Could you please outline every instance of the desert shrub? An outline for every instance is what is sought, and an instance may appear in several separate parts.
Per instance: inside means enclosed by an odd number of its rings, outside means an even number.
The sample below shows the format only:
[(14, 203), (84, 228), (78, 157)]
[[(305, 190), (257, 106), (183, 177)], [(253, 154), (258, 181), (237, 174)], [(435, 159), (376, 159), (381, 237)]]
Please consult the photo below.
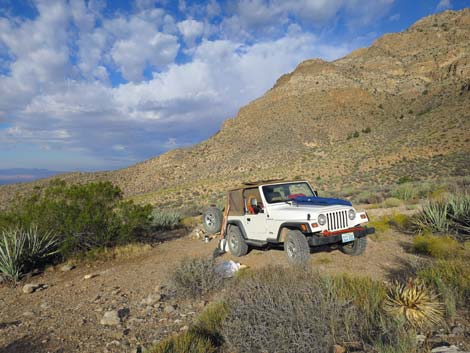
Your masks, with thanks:
[(214, 346), (220, 346), (223, 342), (223, 338), (221, 332), (222, 325), (229, 312), (228, 306), (224, 301), (209, 304), (206, 309), (198, 316), (195, 322), (189, 330), (201, 337), (209, 338)]
[(190, 298), (199, 297), (220, 288), (222, 284), (222, 280), (221, 276), (215, 273), (215, 261), (210, 258), (190, 258), (182, 261), (170, 274), (168, 279), (171, 287), (175, 289), (176, 293), (179, 297), (183, 297)]
[(103, 247), (126, 243), (134, 239), (138, 231), (144, 228), (151, 210), (150, 206), (141, 206), (122, 201), (122, 193), (120, 189), (108, 182), (96, 182), (85, 184), (69, 185), (60, 180), (54, 180), (46, 188), (37, 188), (29, 195), (18, 198), (17, 202), (11, 208), (0, 215), (3, 224), (18, 225), (24, 228), (28, 228), (34, 225), (38, 227), (38, 232), (46, 232), (51, 230), (58, 234), (60, 239), (60, 253), (65, 257), (77, 252), (84, 251), (97, 247)]
[(439, 293), (445, 304), (446, 308), (447, 317), (454, 317), (457, 307), (467, 307), (470, 303), (470, 269), (468, 265), (468, 259), (464, 258), (457, 258), (446, 260), (438, 260), (424, 267), (417, 272), (417, 276), (427, 284), (433, 288)]
[(327, 352), (330, 346), (335, 342), (340, 342), (357, 339), (354, 324), (357, 313), (354, 307), (350, 303), (339, 300), (333, 300), (333, 296), (323, 292), (318, 277), (308, 271), (285, 270), (279, 267), (270, 267), (245, 277), (237, 287), (233, 288), (228, 299), (230, 310), (223, 327), (224, 337), (230, 349), (240, 353), (271, 352), (292, 352), (294, 347), (296, 352)]
[(224, 337), (229, 349), (240, 353), (249, 352), (328, 352), (335, 342), (347, 346), (347, 342), (358, 341), (365, 341), (371, 344), (382, 342), (383, 347), (397, 346), (397, 340), (406, 334), (401, 323), (387, 316), (381, 308), (381, 304), (385, 298), (386, 290), (382, 284), (369, 279), (344, 276), (326, 277), (305, 269), (269, 267), (260, 271), (250, 272), (234, 285), (227, 297), (229, 312), (223, 326)]
[(197, 335), (196, 333), (189, 331), (169, 338), (159, 343), (145, 352), (148, 353), (212, 353), (216, 351), (216, 349), (212, 344), (209, 338)]
[(418, 194), (415, 186), (411, 183), (404, 183), (397, 186), (392, 192), (392, 196), (395, 198), (406, 201), (417, 198)]
[(150, 216), (151, 221), (150, 222), (150, 227), (156, 230), (170, 230), (176, 228), (180, 223), (182, 218), (181, 214), (175, 211), (164, 211), (154, 208)]
[(436, 258), (449, 258), (455, 256), (459, 253), (460, 249), (459, 243), (453, 238), (449, 236), (438, 236), (426, 234), (424, 235), (418, 235), (414, 237), (413, 242), (413, 249), (416, 253), (428, 255), (432, 256)]
[(380, 216), (382, 217), (377, 217), (370, 220), (369, 225), (372, 227), (374, 227), (377, 233), (383, 233), (389, 230), (390, 229), (389, 218), (388, 216)]
[(445, 202), (435, 201), (431, 201), (424, 204), (422, 210), (417, 214), (413, 217), (412, 222), (415, 227), (418, 231), (428, 231), (440, 233), (447, 233), (449, 229), (449, 225), (447, 205)]
[(403, 320), (412, 327), (420, 329), (429, 329), (443, 325), (444, 311), (444, 307), (437, 295), (420, 280), (414, 280), (410, 279), (405, 283), (395, 282), (390, 286), (384, 306), (385, 310), (391, 315)]
[(446, 200), (430, 201), (423, 205), (423, 209), (413, 219), (413, 223), (417, 231), (424, 232), (429, 231), (435, 233), (451, 233), (461, 240), (466, 240), (470, 239), (470, 196), (466, 194), (462, 194), (458, 195), (450, 195)]
[(387, 208), (395, 207), (399, 207), (402, 203), (403, 202), (399, 199), (391, 197), (392, 198), (386, 198), (383, 202), (383, 206)]
[(16, 281), (26, 272), (30, 270), (42, 260), (57, 253), (58, 239), (56, 234), (52, 232), (41, 232), (36, 228), (31, 228), (27, 230), (19, 228), (6, 228), (1, 231), (0, 236), (0, 272), (9, 278)]
[(412, 226), (410, 217), (404, 214), (398, 213), (394, 213), (388, 218), (388, 223), (393, 227), (400, 231), (405, 232), (409, 232)]

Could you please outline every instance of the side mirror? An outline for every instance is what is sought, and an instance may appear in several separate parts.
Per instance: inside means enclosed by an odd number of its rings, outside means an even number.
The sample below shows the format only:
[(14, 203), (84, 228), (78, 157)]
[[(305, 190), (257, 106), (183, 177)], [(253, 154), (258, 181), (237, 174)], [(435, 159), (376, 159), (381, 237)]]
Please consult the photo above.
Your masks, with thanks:
[(319, 195), (317, 190), (314, 190), (314, 193), (317, 198)]

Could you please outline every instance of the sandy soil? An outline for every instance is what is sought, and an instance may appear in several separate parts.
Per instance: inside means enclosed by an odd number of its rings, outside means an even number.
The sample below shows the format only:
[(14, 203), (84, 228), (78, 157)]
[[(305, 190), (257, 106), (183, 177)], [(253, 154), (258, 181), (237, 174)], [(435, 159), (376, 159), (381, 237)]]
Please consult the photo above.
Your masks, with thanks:
[[(57, 270), (40, 274), (29, 279), (26, 283), (47, 284), (48, 288), (29, 294), (22, 293), (22, 285), (15, 288), (7, 286), (0, 287), (0, 353), (14, 352), (136, 352), (139, 346), (144, 347), (186, 327), (206, 303), (200, 301), (176, 302), (171, 298), (151, 305), (142, 304), (142, 300), (159, 290), (168, 272), (185, 257), (198, 256), (211, 256), (216, 241), (208, 243), (185, 236), (180, 239), (169, 241), (143, 253), (130, 258), (79, 266), (68, 272)], [(408, 236), (390, 231), (386, 234), (370, 238), (364, 256), (351, 257), (336, 250), (325, 248), (312, 253), (310, 265), (327, 273), (348, 273), (386, 280), (388, 275), (405, 260), (414, 257), (405, 250), (410, 241)], [(270, 264), (288, 265), (282, 248), (267, 251), (253, 250), (244, 258), (234, 258), (228, 254), (219, 257), (218, 261), (235, 260), (256, 269)], [(121, 310), (126, 318), (119, 326), (104, 326), (99, 323), (107, 310)], [(171, 313), (166, 311), (169, 304), (176, 308)], [(97, 275), (90, 279), (83, 279), (88, 274)]]

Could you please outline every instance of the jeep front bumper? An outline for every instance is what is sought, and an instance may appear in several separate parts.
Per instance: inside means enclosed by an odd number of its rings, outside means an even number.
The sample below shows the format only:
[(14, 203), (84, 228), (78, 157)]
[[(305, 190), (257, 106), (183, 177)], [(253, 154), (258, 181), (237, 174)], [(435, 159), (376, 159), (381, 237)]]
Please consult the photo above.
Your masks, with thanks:
[(332, 235), (312, 234), (312, 235), (307, 237), (310, 246), (318, 246), (331, 244), (338, 243), (342, 243), (342, 234), (350, 232), (353, 232), (355, 238), (359, 238), (375, 233), (375, 227), (356, 227), (356, 228), (339, 232)]

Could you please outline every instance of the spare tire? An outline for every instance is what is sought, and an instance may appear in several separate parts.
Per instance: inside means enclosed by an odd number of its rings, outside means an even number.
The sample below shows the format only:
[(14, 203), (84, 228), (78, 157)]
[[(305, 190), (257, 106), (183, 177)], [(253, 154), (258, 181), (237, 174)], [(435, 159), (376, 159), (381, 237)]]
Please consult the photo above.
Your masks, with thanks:
[(202, 218), (203, 226), (207, 233), (212, 234), (218, 233), (221, 231), (223, 219), (223, 215), (221, 211), (216, 207), (210, 207), (203, 213)]

